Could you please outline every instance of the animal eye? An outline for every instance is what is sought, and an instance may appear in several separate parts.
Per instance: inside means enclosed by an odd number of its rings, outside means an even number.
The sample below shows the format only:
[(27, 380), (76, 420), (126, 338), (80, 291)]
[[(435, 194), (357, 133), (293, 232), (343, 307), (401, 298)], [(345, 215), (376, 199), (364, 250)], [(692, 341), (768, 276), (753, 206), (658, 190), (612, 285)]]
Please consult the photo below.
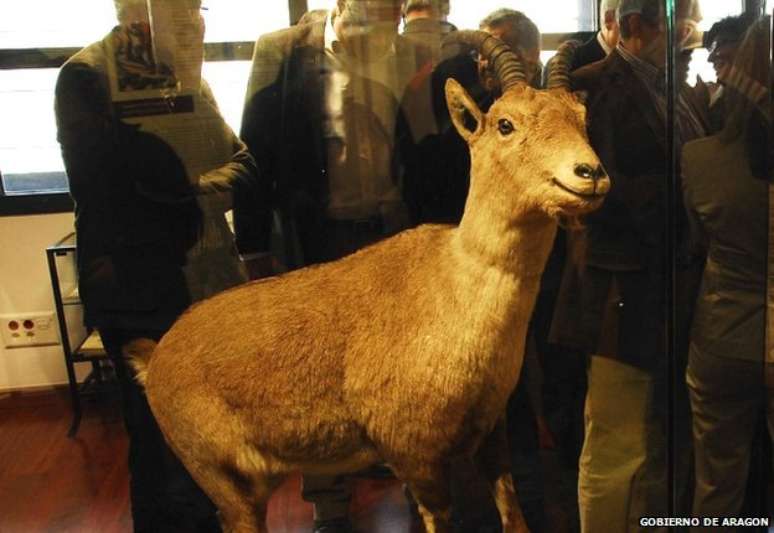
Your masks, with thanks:
[(515, 131), (513, 124), (509, 120), (505, 119), (500, 119), (498, 122), (498, 129), (501, 134), (505, 136), (509, 135)]

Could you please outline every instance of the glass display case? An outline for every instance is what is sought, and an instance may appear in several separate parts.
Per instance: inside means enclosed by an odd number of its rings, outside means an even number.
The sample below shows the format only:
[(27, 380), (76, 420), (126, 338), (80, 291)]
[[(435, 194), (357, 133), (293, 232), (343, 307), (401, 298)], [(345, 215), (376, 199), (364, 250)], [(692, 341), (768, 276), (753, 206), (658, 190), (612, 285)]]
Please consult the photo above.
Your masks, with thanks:
[[(771, 0), (378, 1), (374, 0), (235, 2), (127, 0), (117, 15), (104, 4), (88, 19), (69, 6), (45, 11), (33, 1), (0, 25), (0, 115), (20, 125), (0, 132), (0, 170), (6, 195), (65, 188), (75, 201), (78, 265), (74, 233), (47, 249), (77, 429), (81, 411), (75, 364), (93, 365), (87, 385), (102, 378), (105, 351), (131, 353), (141, 369), (150, 356), (164, 361), (150, 371), (161, 429), (232, 526), (246, 486), (260, 493), (258, 520), (277, 476), (302, 472), (307, 500), (324, 510), (326, 493), (349, 503), (348, 487), (319, 473), (367, 474), (371, 463), (394, 469), (429, 528), (475, 531), (502, 527), (488, 489), (495, 490), (505, 525), (526, 523), (532, 531), (614, 532), (681, 530), (733, 518), (761, 528), (774, 515), (769, 496), (772, 469), (766, 421), (772, 419), (772, 195)], [(250, 447), (252, 464), (210, 463), (217, 438), (254, 424), (257, 429), (233, 445)], [(117, 370), (126, 394), (144, 397), (129, 364)], [(349, 524), (341, 504), (329, 515), (335, 527)], [(485, 475), (467, 473), (459, 458), (477, 460)], [(43, 13), (34, 31), (27, 31), (25, 10)], [(240, 497), (224, 496), (227, 483), (237, 487)], [(78, 321), (89, 328), (73, 336)]]

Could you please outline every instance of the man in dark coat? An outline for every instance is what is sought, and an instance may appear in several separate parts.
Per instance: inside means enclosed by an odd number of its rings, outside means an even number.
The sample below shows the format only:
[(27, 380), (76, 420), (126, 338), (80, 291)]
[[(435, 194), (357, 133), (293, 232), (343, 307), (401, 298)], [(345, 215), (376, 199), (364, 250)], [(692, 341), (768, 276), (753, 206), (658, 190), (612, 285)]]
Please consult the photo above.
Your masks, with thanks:
[[(167, 0), (153, 4), (154, 34), (145, 0), (116, 0), (119, 24), (104, 38), (82, 49), (64, 64), (57, 79), (55, 104), (58, 135), (75, 209), (78, 279), (86, 326), (97, 329), (115, 369), (121, 390), (123, 415), (130, 443), (128, 455), (132, 520), (134, 532), (219, 532), (216, 509), (166, 444), (131, 367), (122, 355), (122, 346), (137, 337), (159, 339), (188, 305), (248, 280), (224, 214), (233, 207), (236, 226), (256, 215), (255, 204), (265, 197), (254, 159), (222, 118), (209, 86), (200, 77), (204, 28), (198, 0)], [(192, 62), (165, 65), (155, 59), (163, 53), (193, 52)], [(151, 37), (164, 34), (164, 40)]]
[[(666, 513), (665, 443), (663, 425), (666, 421), (662, 404), (666, 402), (665, 374), (665, 314), (668, 303), (664, 297), (668, 268), (664, 260), (667, 169), (665, 73), (666, 39), (663, 10), (658, 0), (622, 0), (618, 10), (622, 41), (608, 57), (572, 73), (573, 87), (588, 91), (588, 130), (590, 141), (611, 178), (612, 188), (601, 209), (588, 216), (584, 268), (566, 268), (554, 319), (552, 340), (591, 353), (586, 411), (586, 435), (580, 462), (579, 501), (583, 531), (637, 531), (640, 517)], [(708, 124), (685, 91), (680, 89), (676, 104), (676, 142), (680, 144), (705, 134)], [(678, 3), (677, 43), (682, 46), (695, 28), (692, 0)], [(680, 287), (689, 287), (692, 271), (689, 257), (679, 257)], [(685, 237), (684, 213), (678, 212), (678, 238)]]
[[(400, 188), (405, 161), (402, 150), (410, 139), (403, 114), (398, 105), (404, 90), (420, 66), (429, 60), (429, 53), (396, 35), (401, 3), (384, 0), (353, 0), (340, 2), (325, 21), (290, 28), (261, 37), (256, 44), (240, 135), (273, 185), (274, 195), (271, 207), (277, 212), (281, 226), (283, 255), (289, 269), (335, 258), (342, 254), (329, 250), (327, 245), (335, 221), (383, 236), (406, 227), (407, 220)], [(331, 171), (343, 176), (359, 165), (359, 173), (367, 172), (377, 177), (379, 190), (367, 199), (337, 199), (337, 185), (332, 183)], [(263, 219), (265, 223), (252, 228), (252, 251), (258, 253), (270, 251), (271, 216)], [(359, 162), (342, 160), (342, 146), (358, 134), (369, 141), (353, 158), (370, 155)], [(339, 35), (352, 27), (352, 33), (362, 32), (367, 26), (379, 29), (371, 35), (356, 35), (350, 40)], [(369, 26), (356, 18), (362, 15), (387, 17)], [(369, 165), (368, 160), (376, 160), (378, 169)], [(364, 8), (369, 5), (377, 6), (370, 10)]]
[[(272, 210), (276, 213), (281, 239), (281, 260), (291, 269), (339, 258), (412, 225), (403, 191), (403, 175), (412, 141), (400, 104), (405, 89), (421, 65), (430, 61), (430, 53), (396, 34), (402, 8), (400, 0), (340, 0), (324, 21), (297, 26), (261, 37), (256, 44), (243, 118), (241, 135), (273, 186)], [(351, 530), (347, 514), (351, 495), (345, 477), (304, 476), (303, 497), (315, 505), (315, 531), (328, 533)], [(260, 218), (264, 223), (251, 228), (252, 250), (257, 258), (270, 252), (271, 215)]]

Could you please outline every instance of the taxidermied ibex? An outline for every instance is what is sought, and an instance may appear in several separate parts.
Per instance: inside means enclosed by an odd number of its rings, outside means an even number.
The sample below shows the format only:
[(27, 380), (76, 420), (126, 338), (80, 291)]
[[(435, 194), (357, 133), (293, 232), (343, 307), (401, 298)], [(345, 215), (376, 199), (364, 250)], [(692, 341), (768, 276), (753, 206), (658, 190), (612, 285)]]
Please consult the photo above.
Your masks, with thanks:
[[(520, 374), (527, 326), (560, 216), (574, 217), (599, 207), (610, 184), (586, 138), (583, 107), (566, 88), (566, 73), (556, 73), (551, 84), (565, 86), (541, 92), (527, 86), (519, 59), (496, 39), (482, 32), (460, 32), (459, 38), (489, 56), (504, 92), (485, 115), (455, 80), (446, 82), (446, 96), (454, 125), (471, 148), (471, 188), (460, 226), (429, 225), (409, 230), (338, 261), (247, 284), (211, 298), (186, 312), (155, 348), (141, 342), (127, 348), (144, 368), (147, 397), (165, 437), (199, 484), (219, 507), (225, 532), (265, 531), (266, 505), (272, 491), (288, 473), (326, 474), (358, 471), (382, 459), (412, 489), (428, 532), (449, 531), (449, 463), (456, 456), (473, 455), (498, 422)], [(527, 531), (509, 473), (490, 467), (486, 473), (492, 484), (505, 531)]]

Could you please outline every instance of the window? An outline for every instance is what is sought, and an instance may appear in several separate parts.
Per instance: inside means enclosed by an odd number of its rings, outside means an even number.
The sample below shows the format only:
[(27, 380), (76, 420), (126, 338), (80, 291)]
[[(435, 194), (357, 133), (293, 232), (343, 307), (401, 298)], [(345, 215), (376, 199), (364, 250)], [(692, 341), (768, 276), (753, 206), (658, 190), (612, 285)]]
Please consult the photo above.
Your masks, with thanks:
[[(68, 2), (53, 2), (49, 0), (0, 1), (0, 54), (4, 54), (0, 69), (0, 113), (6, 126), (0, 130), (0, 174), (2, 178), (0, 193), (22, 194), (55, 190), (64, 191), (67, 185), (59, 152), (53, 110), (53, 95), (57, 68), (45, 68), (47, 59), (53, 57), (66, 57), (85, 45), (101, 38), (115, 23), (114, 7), (110, 0), (72, 0)], [(543, 41), (546, 48), (541, 55), (544, 62), (551, 56), (560, 36), (580, 31), (592, 31), (596, 24), (592, 0), (568, 0), (558, 12), (553, 4), (540, 0), (524, 0), (515, 4), (496, 0), (452, 0), (450, 21), (461, 28), (476, 28), (481, 19), (502, 5), (513, 5), (527, 14), (544, 34), (553, 34)], [(245, 43), (246, 49), (259, 35), (288, 26), (289, 2), (277, 0), (262, 3), (251, 0), (205, 1), (206, 43)], [(226, 120), (235, 131), (239, 131), (247, 77), (250, 67), (249, 52), (243, 52), (239, 57), (228, 61), (217, 60), (205, 62), (203, 74), (212, 87)], [(704, 18), (699, 28), (705, 31), (720, 18), (742, 12), (744, 0), (702, 0)], [(700, 49), (695, 51), (688, 80), (694, 84), (698, 74), (706, 82), (715, 81), (715, 73), (707, 61), (707, 51)], [(330, 9), (334, 0), (307, 0), (308, 9)], [(12, 68), (23, 57), (27, 61), (40, 68)], [(766, 10), (771, 12), (773, 0), (766, 0)], [(215, 59), (226, 58), (216, 52)]]
[[(542, 33), (569, 33), (579, 31), (591, 31), (596, 25), (593, 19), (591, 3), (582, 0), (575, 2), (568, 6), (563, 6), (562, 10), (558, 13), (555, 4), (541, 0), (524, 0), (507, 6), (521, 11), (531, 18)], [(499, 0), (478, 0), (474, 2), (463, 2), (459, 0), (451, 3), (450, 21), (460, 28), (477, 28), (480, 21), (490, 13), (508, 4)]]
[[(56, 136), (56, 128), (53, 107), (57, 68), (25, 68), (0, 70), (0, 111), (5, 127), (0, 129), (0, 172), (2, 176), (2, 190), (6, 195), (67, 191), (67, 184)], [(0, 4), (0, 49), (38, 50), (42, 58), (46, 51), (41, 49), (63, 48), (65, 52), (55, 51), (55, 55), (72, 54), (81, 47), (100, 39), (116, 24), (113, 3), (109, 0), (73, 0), (69, 2), (52, 2), (48, 0), (31, 0), (22, 2), (8, 1)], [(252, 42), (262, 34), (288, 26), (289, 12), (287, 2), (260, 3), (250, 0), (231, 0), (227, 2), (209, 2), (205, 1), (206, 42)], [(212, 87), (226, 120), (235, 131), (239, 131), (244, 95), (250, 64), (249, 60), (236, 61), (210, 61), (204, 64), (203, 74)]]
[(58, 69), (25, 69), (21, 70), (0, 70), (0, 114), (3, 118), (4, 127), (0, 129), (0, 170), (3, 174), (4, 188), (7, 193), (38, 192), (66, 189), (66, 181), (57, 141), (53, 110), (54, 88)]

